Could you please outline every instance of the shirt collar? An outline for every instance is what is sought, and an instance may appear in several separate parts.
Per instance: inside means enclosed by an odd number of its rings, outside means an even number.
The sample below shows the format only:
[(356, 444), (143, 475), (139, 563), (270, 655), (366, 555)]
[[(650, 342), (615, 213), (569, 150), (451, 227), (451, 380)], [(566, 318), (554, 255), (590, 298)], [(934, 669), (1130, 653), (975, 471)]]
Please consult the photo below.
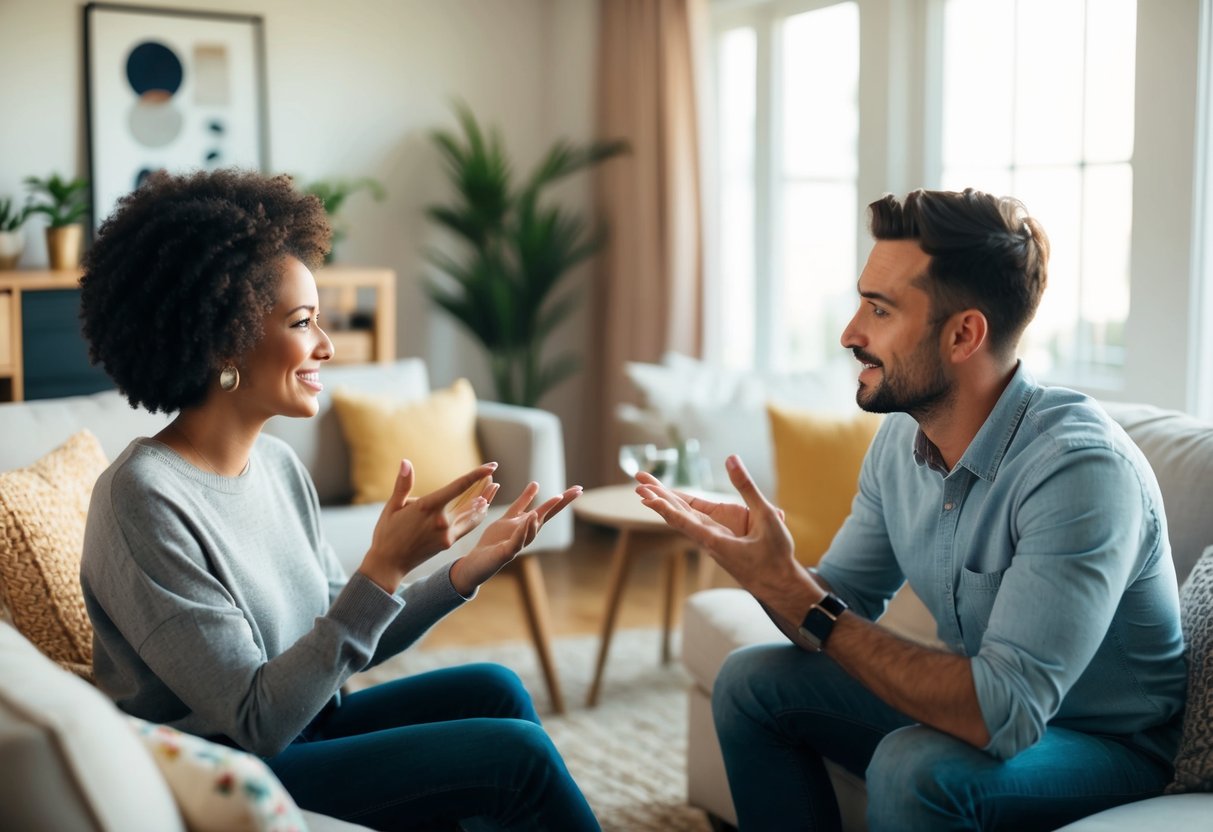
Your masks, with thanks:
[[(977, 476), (988, 481), (993, 481), (1003, 458), (1039, 385), (1023, 364), (1019, 362), (1015, 372), (991, 412), (958, 462), (957, 467), (965, 467)], [(948, 471), (937, 448), (919, 428), (914, 438), (913, 455), (915, 463), (920, 466), (926, 465), (947, 477)]]

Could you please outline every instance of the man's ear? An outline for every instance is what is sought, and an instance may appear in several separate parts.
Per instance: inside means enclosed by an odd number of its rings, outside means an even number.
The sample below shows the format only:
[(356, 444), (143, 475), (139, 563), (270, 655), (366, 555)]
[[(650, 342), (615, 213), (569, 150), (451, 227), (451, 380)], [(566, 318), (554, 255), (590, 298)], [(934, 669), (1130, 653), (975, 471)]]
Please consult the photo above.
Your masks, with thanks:
[(986, 342), (988, 331), (988, 322), (984, 314), (979, 309), (969, 308), (958, 312), (951, 316), (945, 325), (942, 334), (944, 340), (943, 348), (948, 359), (955, 363), (963, 363), (979, 351)]

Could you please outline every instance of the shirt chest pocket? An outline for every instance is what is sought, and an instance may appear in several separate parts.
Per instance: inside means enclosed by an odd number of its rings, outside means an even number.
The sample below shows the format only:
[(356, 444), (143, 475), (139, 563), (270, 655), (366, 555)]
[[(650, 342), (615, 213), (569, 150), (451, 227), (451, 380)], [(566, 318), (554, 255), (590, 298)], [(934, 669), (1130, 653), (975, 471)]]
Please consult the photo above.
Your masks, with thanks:
[(972, 655), (977, 652), (982, 638), (987, 628), (990, 616), (1006, 569), (989, 572), (976, 572), (966, 568), (962, 568), (957, 587), (956, 603), (959, 623), (967, 654)]

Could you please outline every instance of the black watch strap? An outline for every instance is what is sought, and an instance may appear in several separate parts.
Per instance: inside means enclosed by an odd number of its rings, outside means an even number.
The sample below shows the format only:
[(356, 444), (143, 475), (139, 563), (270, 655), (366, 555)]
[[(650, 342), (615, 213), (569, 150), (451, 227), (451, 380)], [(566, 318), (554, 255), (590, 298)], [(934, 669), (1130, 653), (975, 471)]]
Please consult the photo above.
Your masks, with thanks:
[(837, 620), (848, 607), (844, 601), (832, 593), (827, 593), (820, 601), (812, 606), (806, 615), (799, 628), (800, 635), (809, 642), (810, 646), (817, 650), (822, 649), (833, 630)]

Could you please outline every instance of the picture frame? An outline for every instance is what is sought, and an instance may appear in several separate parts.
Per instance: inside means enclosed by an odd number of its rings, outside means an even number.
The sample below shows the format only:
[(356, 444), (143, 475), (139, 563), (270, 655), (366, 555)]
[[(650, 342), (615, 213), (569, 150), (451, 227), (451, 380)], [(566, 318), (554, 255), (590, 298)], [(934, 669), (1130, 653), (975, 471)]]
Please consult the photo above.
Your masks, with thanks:
[(264, 29), (262, 16), (93, 2), (83, 6), (84, 59), (88, 166), (92, 197), (92, 228), (96, 230), (121, 198), (157, 169), (178, 173), (232, 167), (269, 172), (266, 101)]

